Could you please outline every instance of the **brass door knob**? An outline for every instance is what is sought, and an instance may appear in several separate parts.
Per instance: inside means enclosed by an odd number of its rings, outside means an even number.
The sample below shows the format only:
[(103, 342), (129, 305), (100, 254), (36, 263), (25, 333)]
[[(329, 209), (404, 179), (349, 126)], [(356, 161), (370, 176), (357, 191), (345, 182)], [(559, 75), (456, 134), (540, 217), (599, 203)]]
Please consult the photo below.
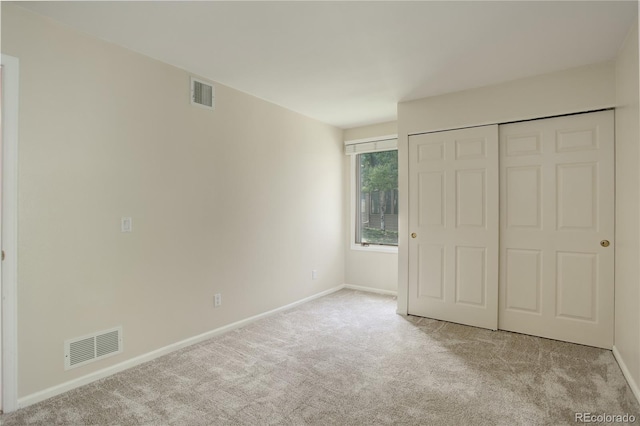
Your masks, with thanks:
[(412, 233), (411, 236), (412, 238), (416, 238), (417, 236), (417, 234), (416, 233)]
[(611, 243), (607, 240), (602, 240), (600, 243), (601, 246), (604, 247), (608, 247), (610, 244)]

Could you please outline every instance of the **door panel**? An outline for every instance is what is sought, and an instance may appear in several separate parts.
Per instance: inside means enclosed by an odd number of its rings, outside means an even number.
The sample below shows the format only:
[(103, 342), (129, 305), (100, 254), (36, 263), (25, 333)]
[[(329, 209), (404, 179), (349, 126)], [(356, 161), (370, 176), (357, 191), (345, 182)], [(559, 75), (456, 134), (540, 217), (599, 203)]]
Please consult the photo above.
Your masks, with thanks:
[(486, 264), (486, 248), (482, 247), (466, 247), (456, 246), (456, 252), (455, 259), (456, 269), (455, 273), (456, 281), (456, 303), (461, 304), (467, 304), (485, 307), (485, 298), (486, 278), (485, 274)]
[(444, 296), (444, 246), (424, 245), (418, 247), (419, 268), (418, 275), (418, 297), (427, 297), (442, 300)]
[(508, 227), (516, 228), (541, 229), (541, 171), (539, 166), (523, 166), (521, 167), (512, 167), (506, 168), (505, 173), (502, 179), (506, 179), (506, 196), (507, 202), (505, 212)]
[(456, 224), (458, 228), (468, 227), (473, 228), (485, 228), (485, 204), (486, 196), (485, 169), (477, 170), (456, 170)]
[(498, 297), (498, 251), (499, 208), (498, 127), (493, 125), (474, 128), (409, 136), (409, 143), (409, 201), (409, 230), (417, 235), (410, 239), (409, 251), (410, 259), (409, 314), (423, 316), (492, 329), (497, 329)]
[(541, 263), (542, 255), (541, 250), (505, 249), (505, 265), (507, 277), (505, 281), (506, 307), (511, 310), (522, 311), (533, 313), (540, 313), (541, 275)]
[[(517, 123), (500, 126), (501, 211), (500, 252), (500, 302), (499, 325), (502, 329), (611, 349), (613, 343), (614, 229), (614, 148), (613, 111), (594, 113)], [(613, 243), (608, 247), (600, 246), (602, 239)]]

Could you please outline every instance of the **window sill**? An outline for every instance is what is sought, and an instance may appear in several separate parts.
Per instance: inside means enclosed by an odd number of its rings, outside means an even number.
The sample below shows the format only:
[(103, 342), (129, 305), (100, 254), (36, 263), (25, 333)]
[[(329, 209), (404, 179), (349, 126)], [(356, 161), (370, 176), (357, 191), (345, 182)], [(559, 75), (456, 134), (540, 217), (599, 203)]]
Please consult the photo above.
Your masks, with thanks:
[(378, 246), (374, 245), (368, 246), (364, 246), (357, 244), (351, 243), (351, 250), (357, 251), (374, 252), (385, 253), (389, 253), (398, 254), (398, 246)]

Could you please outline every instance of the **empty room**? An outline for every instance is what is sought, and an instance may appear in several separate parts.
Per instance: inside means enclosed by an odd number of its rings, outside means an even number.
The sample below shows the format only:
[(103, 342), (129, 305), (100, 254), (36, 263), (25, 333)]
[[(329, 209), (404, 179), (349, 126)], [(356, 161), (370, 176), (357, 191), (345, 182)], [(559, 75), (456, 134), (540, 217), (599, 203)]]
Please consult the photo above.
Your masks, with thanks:
[(630, 424), (640, 422), (640, 77), (639, 1), (282, 1), (1, 2), (1, 196), (0, 425), (499, 425)]

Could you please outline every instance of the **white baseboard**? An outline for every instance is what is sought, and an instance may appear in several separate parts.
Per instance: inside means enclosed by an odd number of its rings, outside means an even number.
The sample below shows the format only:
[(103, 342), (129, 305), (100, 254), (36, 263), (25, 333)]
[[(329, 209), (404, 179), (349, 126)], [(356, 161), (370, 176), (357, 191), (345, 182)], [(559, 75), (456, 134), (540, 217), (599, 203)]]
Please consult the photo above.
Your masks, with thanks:
[(613, 346), (613, 354), (621, 369), (623, 374), (627, 381), (636, 399), (640, 402), (640, 389), (638, 385), (632, 376), (628, 368), (616, 346)]
[(371, 287), (361, 286), (349, 284), (344, 284), (343, 287), (344, 288), (348, 289), (361, 291), (387, 295), (397, 296), (397, 291), (388, 290), (375, 288)]
[(36, 403), (85, 385), (152, 360), (180, 349), (203, 341), (213, 337), (247, 325), (263, 318), (279, 313), (315, 299), (319, 298), (343, 289), (345, 285), (341, 285), (330, 289), (275, 309), (244, 319), (190, 338), (174, 343), (164, 347), (83, 376), (79, 378), (54, 386), (18, 399), (18, 408), (23, 408)]

